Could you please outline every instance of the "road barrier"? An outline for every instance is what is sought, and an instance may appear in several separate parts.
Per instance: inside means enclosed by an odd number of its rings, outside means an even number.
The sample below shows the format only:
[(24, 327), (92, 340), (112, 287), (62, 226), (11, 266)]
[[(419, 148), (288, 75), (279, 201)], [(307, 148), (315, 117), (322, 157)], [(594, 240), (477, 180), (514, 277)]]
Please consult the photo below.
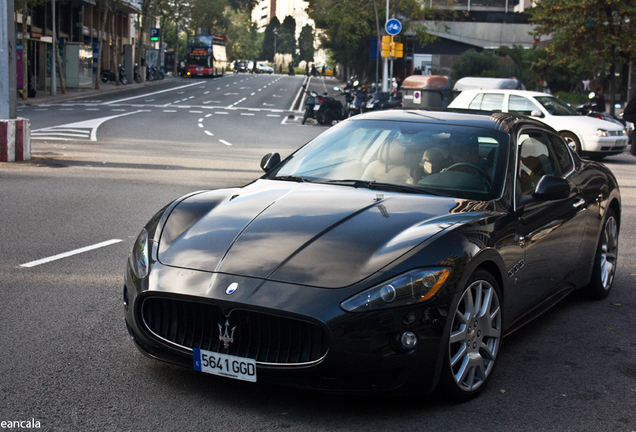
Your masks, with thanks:
[(30, 120), (18, 118), (20, 119), (0, 120), (0, 162), (7, 162), (31, 160), (30, 130)]

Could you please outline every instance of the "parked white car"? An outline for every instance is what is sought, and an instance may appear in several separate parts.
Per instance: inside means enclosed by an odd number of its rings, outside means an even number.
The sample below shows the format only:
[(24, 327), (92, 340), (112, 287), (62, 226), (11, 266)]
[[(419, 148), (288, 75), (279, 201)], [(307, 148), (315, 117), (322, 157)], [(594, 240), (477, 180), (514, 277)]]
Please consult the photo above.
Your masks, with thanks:
[(584, 155), (598, 159), (608, 156), (622, 153), (628, 145), (627, 131), (622, 126), (616, 123), (580, 115), (571, 107), (559, 99), (549, 94), (531, 91), (515, 90), (464, 90), (447, 107), (452, 108), (458, 108), (506, 112), (514, 112), (532, 116), (554, 128), (579, 155)]
[(272, 74), (274, 71), (274, 69), (270, 66), (263, 62), (257, 62), (256, 69), (258, 73), (265, 73)]

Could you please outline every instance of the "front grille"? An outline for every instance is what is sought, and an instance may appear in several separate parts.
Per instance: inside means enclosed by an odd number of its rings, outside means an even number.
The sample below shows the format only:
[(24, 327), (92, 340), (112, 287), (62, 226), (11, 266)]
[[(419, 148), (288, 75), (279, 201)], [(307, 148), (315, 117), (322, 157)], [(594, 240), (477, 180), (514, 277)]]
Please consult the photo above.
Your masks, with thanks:
[[(308, 322), (235, 308), (227, 318), (216, 305), (156, 297), (148, 297), (143, 302), (141, 312), (144, 324), (149, 332), (160, 339), (187, 349), (195, 348), (252, 359), (263, 365), (290, 365), (309, 364), (317, 361), (325, 356), (328, 344), (326, 334), (322, 327)], [(234, 339), (227, 348), (220, 338), (227, 335)]]

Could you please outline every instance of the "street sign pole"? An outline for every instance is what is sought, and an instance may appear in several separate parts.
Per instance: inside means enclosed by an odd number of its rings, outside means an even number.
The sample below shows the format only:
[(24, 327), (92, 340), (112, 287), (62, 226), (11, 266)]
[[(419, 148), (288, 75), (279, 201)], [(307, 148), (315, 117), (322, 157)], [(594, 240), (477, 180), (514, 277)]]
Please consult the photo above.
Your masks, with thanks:
[(15, 96), (17, 92), (16, 73), (16, 65), (15, 60), (16, 56), (15, 43), (14, 18), (14, 0), (0, 0), (0, 75), (6, 78), (0, 78), (0, 119), (16, 119), (16, 103)]

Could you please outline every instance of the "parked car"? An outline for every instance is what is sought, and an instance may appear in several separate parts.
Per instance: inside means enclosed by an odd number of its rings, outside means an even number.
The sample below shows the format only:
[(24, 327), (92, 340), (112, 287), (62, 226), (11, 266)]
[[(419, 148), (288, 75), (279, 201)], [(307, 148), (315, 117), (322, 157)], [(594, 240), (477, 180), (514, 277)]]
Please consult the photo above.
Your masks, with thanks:
[(628, 141), (627, 132), (623, 126), (612, 122), (590, 117), (579, 115), (576, 110), (552, 95), (544, 93), (519, 90), (464, 90), (449, 104), (449, 108), (458, 108), (506, 112), (514, 112), (532, 116), (547, 124), (559, 132), (577, 154), (599, 159), (608, 156), (622, 153), (627, 146)]
[[(457, 401), (475, 397), (493, 375), (506, 336), (576, 289), (597, 300), (609, 295), (616, 270), (621, 199), (615, 175), (600, 163), (580, 159), (551, 127), (528, 117), (498, 113), (485, 115), (448, 112), (392, 110), (359, 115), (339, 123), (283, 160), (274, 152), (261, 159), (264, 176), (242, 187), (194, 192), (171, 202), (150, 219), (135, 241), (126, 266), (123, 294), (125, 321), (136, 346), (147, 356), (225, 378), (274, 383), (323, 391), (427, 393), (437, 389)], [(542, 373), (527, 364), (527, 374)]]
[(257, 62), (256, 65), (256, 69), (257, 73), (264, 73), (273, 74), (274, 70), (272, 67), (263, 62)]

